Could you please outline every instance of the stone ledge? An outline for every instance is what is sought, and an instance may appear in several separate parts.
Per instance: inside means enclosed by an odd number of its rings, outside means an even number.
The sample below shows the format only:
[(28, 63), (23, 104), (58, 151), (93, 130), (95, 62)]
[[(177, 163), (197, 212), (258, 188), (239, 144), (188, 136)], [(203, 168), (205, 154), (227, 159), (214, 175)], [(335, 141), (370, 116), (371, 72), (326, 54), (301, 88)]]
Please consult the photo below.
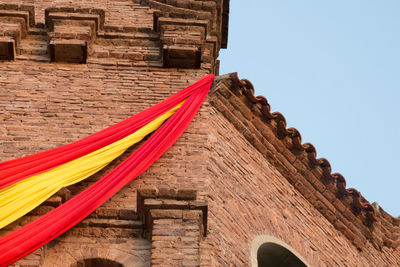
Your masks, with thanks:
[(202, 223), (203, 235), (206, 236), (207, 232), (207, 224), (208, 204), (203, 201), (196, 201), (195, 199), (197, 194), (195, 190), (185, 190), (163, 189), (158, 190), (156, 189), (139, 189), (137, 195), (137, 209), (139, 218), (143, 221), (146, 231), (146, 236), (151, 238), (152, 234), (153, 222), (156, 219), (170, 219), (191, 220), (198, 220), (201, 225)]
[(152, 188), (150, 189), (139, 189), (138, 192), (138, 197), (145, 198), (156, 198), (161, 197), (167, 199), (189, 200), (195, 200), (197, 197), (197, 192), (196, 190), (186, 189), (170, 189), (164, 188), (156, 189)]
[(179, 18), (161, 17), (157, 16), (159, 15), (155, 15), (154, 18), (154, 31), (160, 32), (163, 26), (167, 25), (188, 26), (197, 26), (204, 27), (205, 31), (204, 36), (207, 36), (207, 32), (208, 22), (207, 20), (184, 19)]
[(110, 219), (105, 219), (89, 218), (84, 220), (75, 227), (98, 227), (109, 228), (109, 227), (114, 228), (118, 228), (137, 229), (142, 229), (143, 225), (144, 224), (140, 221), (136, 220), (130, 220)]
[(22, 18), (24, 22), (23, 27), (26, 30), (28, 30), (29, 26), (29, 12), (25, 11), (11, 10), (1, 10), (0, 8), (0, 17), (11, 18)]
[[(163, 11), (155, 11), (153, 17), (153, 28), (155, 32), (159, 33), (161, 42), (161, 48), (163, 56), (163, 66), (167, 68), (175, 68), (208, 69), (212, 72), (215, 72), (216, 58), (218, 57), (219, 43), (219, 38), (212, 29), (213, 21), (209, 12), (173, 7), (168, 5), (168, 9), (160, 9)], [(185, 11), (195, 12), (192, 14), (185, 13), (185, 15), (179, 13)], [(174, 12), (179, 10), (178, 14)]]
[(64, 233), (61, 237), (72, 236), (82, 237), (97, 238), (121, 238), (125, 239), (129, 237), (135, 238), (136, 237), (140, 238), (142, 235), (143, 229), (139, 228), (132, 228), (110, 227), (80, 227), (77, 225)]
[(74, 8), (66, 7), (55, 7), (51, 8), (47, 8), (45, 11), (45, 21), (46, 25), (50, 28), (52, 27), (52, 20), (56, 19), (83, 20), (92, 20), (96, 22), (96, 30), (101, 32), (104, 28), (105, 16), (105, 11), (101, 9)]
[(100, 24), (100, 15), (96, 14), (71, 13), (55, 12), (47, 12), (46, 15), (46, 24), (51, 32), (55, 29), (54, 28), (55, 21), (60, 20), (65, 20), (86, 21), (94, 21), (95, 28), (96, 32), (104, 26)]
[[(29, 5), (11, 4), (0, 4), (0, 9), (2, 13), (8, 12), (8, 14), (15, 14), (15, 16), (20, 16), (26, 18), (27, 26), (33, 27), (35, 24), (35, 9), (33, 5)], [(29, 12), (26, 16), (25, 12)], [(21, 13), (18, 12), (23, 12)]]
[(19, 51), (18, 47), (20, 46), (21, 40), (27, 36), (27, 32), (29, 28), (29, 16), (30, 16), (28, 11), (14, 10), (9, 9), (5, 10), (0, 8), (0, 36), (4, 36), (11, 37), (14, 41), (14, 50), (15, 50), (13, 58), (14, 60), (16, 55)]
[(96, 36), (95, 22), (91, 20), (84, 20), (80, 21), (70, 20), (55, 20), (53, 27), (53, 32), (49, 32), (48, 34), (51, 38), (58, 39), (75, 39), (84, 40), (89, 42), (94, 40)]

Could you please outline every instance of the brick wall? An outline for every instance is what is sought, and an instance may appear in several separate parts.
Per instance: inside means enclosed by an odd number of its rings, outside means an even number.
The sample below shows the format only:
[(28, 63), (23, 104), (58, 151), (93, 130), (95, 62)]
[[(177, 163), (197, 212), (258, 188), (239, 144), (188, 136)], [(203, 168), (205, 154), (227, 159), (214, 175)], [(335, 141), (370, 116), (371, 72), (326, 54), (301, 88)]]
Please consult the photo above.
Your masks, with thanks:
[[(398, 264), (398, 256), (391, 250), (385, 247), (379, 252), (369, 243), (361, 252), (300, 194), (274, 166), (258, 152), (222, 113), (208, 103), (218, 96), (212, 95), (205, 103), (198, 115), (185, 133), (170, 150), (143, 175), (123, 189), (85, 221), (44, 248), (45, 254), (40, 251), (26, 258), (25, 262), (40, 263), (44, 266), (53, 266), (55, 258), (62, 257), (72, 263), (86, 257), (110, 255), (109, 259), (123, 258), (125, 263), (142, 261), (145, 266), (150, 262), (150, 243), (142, 238), (140, 224), (137, 220), (136, 207), (137, 190), (141, 188), (161, 188), (194, 189), (198, 191), (198, 200), (208, 200), (209, 209), (207, 238), (201, 238), (200, 255), (202, 265), (249, 266), (251, 243), (257, 235), (268, 235), (276, 237), (290, 245), (312, 265), (318, 265), (322, 262), (331, 265), (365, 266), (369, 263), (393, 265)], [(206, 72), (109, 66), (95, 64), (81, 65), (27, 62), (14, 62), (0, 65), (1, 78), (0, 103), (3, 110), (1, 121), (1, 161), (41, 151), (76, 140), (121, 120), (157, 102), (201, 77)], [(121, 159), (86, 181), (68, 188), (70, 194), (74, 195), (84, 189), (117, 164)], [(6, 229), (11, 230), (56, 206), (48, 202)], [(155, 223), (158, 227), (167, 221), (172, 219), (165, 218)], [(116, 253), (124, 247), (125, 255)], [(175, 242), (175, 249), (182, 245)], [(237, 114), (238, 119), (245, 117)]]
[[(18, 62), (0, 64), (0, 107), (2, 111), (0, 128), (1, 136), (0, 157), (3, 161), (49, 149), (77, 140), (130, 116), (156, 103), (197, 80), (204, 75), (205, 71), (184, 71), (156, 69), (140, 69), (129, 67), (105, 66), (94, 64), (83, 65), (54, 63)], [(204, 108), (185, 133), (170, 150), (145, 173), (123, 189), (95, 213), (99, 219), (106, 220), (121, 218), (129, 221), (125, 214), (136, 210), (136, 193), (138, 188), (144, 187), (187, 188), (199, 190), (198, 199), (204, 199), (205, 189), (206, 166), (202, 162), (205, 150)], [(127, 242), (132, 249), (137, 244), (141, 245), (144, 241), (134, 241), (131, 233), (124, 228), (108, 225), (109, 231), (105, 231), (86, 222), (87, 227), (79, 228), (68, 233), (46, 249), (48, 257), (54, 259), (70, 250), (81, 250), (86, 245), (93, 251), (108, 244), (118, 249), (117, 243), (121, 247)], [(61, 199), (58, 204), (46, 203), (25, 217), (2, 230), (3, 234), (18, 227), (61, 204)], [(80, 192), (114, 167), (132, 151), (132, 149), (103, 171), (88, 180), (67, 188), (72, 196)], [(52, 266), (47, 256), (43, 259), (45, 266)], [(82, 245), (77, 246), (77, 237), (82, 236)]]
[(152, 12), (148, 6), (141, 6), (137, 1), (123, 0), (111, 1), (113, 0), (75, 0), (66, 2), (61, 0), (52, 1), (40, 0), (22, 0), (17, 1), (11, 0), (1, 0), (0, 3), (33, 5), (35, 8), (35, 17), (36, 23), (44, 23), (45, 21), (44, 12), (46, 8), (53, 7), (61, 7), (88, 8), (97, 8), (106, 10), (106, 25), (112, 27), (134, 26), (137, 27), (152, 27)]
[(209, 167), (210, 172), (209, 201), (209, 234), (206, 240), (215, 265), (222, 266), (248, 266), (250, 262), (250, 253), (252, 241), (259, 235), (268, 235), (278, 238), (296, 250), (312, 266), (394, 266), (399, 264), (400, 256), (395, 250), (384, 247), (380, 252), (369, 243), (361, 252), (341, 233), (336, 230), (332, 225), (306, 198), (302, 196), (270, 162), (250, 144), (219, 111), (211, 109), (209, 114), (212, 118), (209, 137), (210, 151)]
[[(56, 147), (77, 140), (122, 120), (160, 101), (197, 80), (206, 73), (201, 71), (164, 71), (160, 69), (138, 69), (113, 66), (103, 66), (95, 64), (82, 65), (74, 64), (52, 64), (29, 62), (14, 62), (0, 65), (0, 70), (2, 74), (0, 78), (0, 101), (2, 110), (0, 130), (2, 134), (1, 160), (3, 161)], [(174, 149), (167, 152), (164, 158), (148, 171), (147, 179), (141, 179), (143, 184), (164, 186), (170, 183), (190, 184), (197, 189), (204, 188), (201, 182), (193, 184), (193, 179), (201, 176), (206, 167), (201, 165), (200, 159), (203, 153), (205, 130), (202, 125), (203, 117), (198, 115), (195, 120), (199, 122), (190, 126), (184, 137), (179, 140)], [(85, 183), (72, 191), (78, 192), (80, 187), (86, 187)], [(114, 199), (116, 203), (126, 201)], [(162, 182), (166, 177), (169, 182)], [(162, 169), (162, 175), (158, 172)]]
[[(170, 3), (122, 0), (118, 1), (18, 1), (0, 0), (0, 36), (4, 35), (0, 41), (5, 48), (2, 58), (15, 60), (0, 63), (0, 161), (35, 153), (75, 141), (124, 119), (160, 101), (194, 82), (212, 70), (217, 52), (218, 33), (212, 20), (219, 20), (215, 14), (215, 3), (210, 13), (209, 5), (205, 4), (206, 11), (202, 11), (202, 1), (196, 1), (195, 10), (187, 10)], [(181, 139), (155, 164), (143, 175), (123, 189), (88, 218), (62, 236), (19, 261), (16, 266), (59, 266), (73, 265), (90, 258), (104, 258), (130, 266), (148, 266), (152, 258), (156, 263), (157, 251), (151, 251), (151, 239), (144, 238), (143, 223), (136, 214), (137, 190), (142, 187), (171, 188), (198, 190), (197, 200), (205, 199), (206, 166), (202, 163), (205, 151), (204, 108)], [(26, 216), (1, 230), (0, 236), (10, 232), (55, 208), (86, 188), (127, 157), (135, 146), (102, 171), (87, 180), (62, 190)], [(183, 50), (190, 58), (190, 53), (197, 50), (202, 52), (196, 60), (198, 69), (188, 69), (185, 58), (181, 59)], [(200, 258), (198, 246), (192, 250), (196, 255), (182, 257), (187, 262), (198, 263)], [(172, 28), (179, 23), (179, 35), (160, 35), (161, 31)], [(184, 216), (181, 226), (193, 228), (186, 217), (190, 215), (190, 211), (181, 211)], [(84, 64), (48, 63), (50, 61), (66, 61)], [(214, 30), (205, 35), (205, 29), (210, 30), (209, 24), (214, 25)], [(14, 50), (12, 55), (7, 49), (11, 43)], [(169, 52), (169, 57), (163, 57), (163, 49)], [(181, 36), (197, 36), (192, 39)], [(171, 68), (181, 66), (187, 69)], [(167, 64), (169, 68), (159, 68)]]
[[(281, 140), (271, 132), (264, 133), (256, 111), (246, 106), (247, 101), (240, 97), (229, 98), (227, 91), (232, 84), (229, 80), (223, 89), (220, 83), (214, 83), (214, 90), (180, 140), (143, 174), (125, 187), (86, 219), (68, 232), (16, 263), (15, 266), (70, 266), (89, 258), (103, 258), (129, 266), (169, 265), (196, 266), (249, 266), (251, 261), (251, 245), (257, 236), (268, 235), (279, 239), (289, 245), (311, 265), (386, 266), (400, 265), (399, 247), (379, 239), (382, 235), (375, 229), (392, 229), (394, 243), (399, 232), (395, 219), (383, 213), (382, 227), (377, 226), (367, 238), (370, 229), (348, 208), (327, 214), (325, 206), (333, 207), (325, 198), (336, 199), (329, 190), (318, 196), (323, 202), (323, 206), (316, 205), (312, 196), (306, 197), (303, 191), (308, 187), (294, 181), (293, 177), (304, 179), (296, 170), (297, 166), (304, 167), (302, 174), (316, 176), (323, 172), (316, 168), (310, 173), (286, 147), (285, 139)], [(16, 61), (0, 62), (0, 162), (50, 149), (77, 140), (122, 120), (160, 101), (197, 80), (208, 73), (217, 71), (216, 63), (219, 47), (226, 45), (227, 24), (227, 1), (165, 1), (159, 0), (137, 1), (69, 1), (75, 8), (73, 16), (83, 16), (87, 21), (82, 24), (61, 19), (70, 9), (50, 9), (56, 14), (46, 20), (45, 9), (58, 8), (66, 1), (27, 1), (17, 3), (34, 6), (36, 24), (28, 28), (26, 36), (18, 43)], [(1, 236), (25, 224), (55, 208), (86, 188), (126, 158), (136, 148), (133, 147), (99, 173), (82, 182), (62, 190), (29, 214), (0, 231)], [(50, 63), (48, 45), (52, 38), (71, 35), (91, 43), (86, 64)], [(175, 64), (180, 64), (182, 54), (193, 52), (201, 50), (199, 69), (192, 69), (191, 61), (182, 68), (169, 68)], [(139, 192), (159, 192), (146, 202), (141, 202)], [(25, 16), (33, 10), (12, 6)], [(17, 25), (30, 24), (30, 19), (16, 20)], [(197, 192), (194, 197), (181, 197), (188, 192)], [(342, 231), (337, 227), (342, 220), (347, 222)], [(1, 0), (0, 3), (14, 4), (15, 1)], [(71, 26), (76, 32), (66, 32)]]

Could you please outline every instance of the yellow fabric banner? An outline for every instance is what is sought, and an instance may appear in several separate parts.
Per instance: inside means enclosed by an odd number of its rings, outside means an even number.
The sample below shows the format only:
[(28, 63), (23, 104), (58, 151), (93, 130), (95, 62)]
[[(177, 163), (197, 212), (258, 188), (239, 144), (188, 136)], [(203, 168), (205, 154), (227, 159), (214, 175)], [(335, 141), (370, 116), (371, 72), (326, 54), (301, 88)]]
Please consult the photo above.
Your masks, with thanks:
[(0, 229), (21, 217), (35, 208), (62, 188), (79, 182), (87, 178), (103, 168), (112, 161), (126, 151), (129, 147), (142, 140), (145, 136), (159, 128), (164, 121), (174, 114), (177, 109), (182, 105), (183, 102), (144, 126), (132, 134), (122, 139), (111, 144), (86, 155), (42, 173), (32, 176), (0, 190)]

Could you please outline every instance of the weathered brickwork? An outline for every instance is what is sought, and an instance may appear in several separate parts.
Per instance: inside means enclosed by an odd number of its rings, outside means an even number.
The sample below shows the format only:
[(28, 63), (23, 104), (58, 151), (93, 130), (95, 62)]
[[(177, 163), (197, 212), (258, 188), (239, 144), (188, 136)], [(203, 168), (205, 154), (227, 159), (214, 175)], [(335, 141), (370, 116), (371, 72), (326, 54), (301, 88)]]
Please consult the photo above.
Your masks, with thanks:
[[(56, 64), (25, 62), (24, 69), (19, 61), (0, 65), (2, 75), (1, 79), (1, 105), (3, 110), (1, 126), (2, 137), (1, 156), (2, 161), (48, 149), (79, 139), (121, 120), (162, 100), (200, 78), (206, 73), (199, 71), (164, 71), (160, 69), (135, 69), (131, 67), (105, 66), (90, 64), (86, 65)], [(206, 132), (203, 115), (206, 105), (185, 133), (169, 151), (143, 175), (127, 186), (96, 212), (101, 218), (110, 220), (128, 216), (130, 211), (136, 210), (136, 190), (142, 187), (161, 187), (199, 190), (198, 199), (205, 199), (205, 187), (206, 167), (202, 162), (205, 152)], [(108, 231), (96, 229), (91, 222), (85, 222), (86, 228), (76, 227), (65, 235), (74, 237), (65, 239), (61, 237), (54, 242), (61, 245), (54, 246), (58, 249), (45, 255), (56, 255), (60, 246), (68, 250), (73, 249), (72, 243), (77, 240), (75, 236), (92, 237), (98, 243), (113, 236), (117, 239), (127, 236), (141, 236), (134, 231), (107, 225)], [(63, 202), (63, 196), (52, 198), (30, 214), (4, 229), (3, 234), (23, 224), (52, 209)], [(133, 150), (131, 149), (120, 159), (113, 163), (102, 172), (81, 183), (67, 188), (69, 194), (74, 195), (80, 192), (118, 164)], [(129, 246), (134, 247), (136, 241)]]
[(40, 0), (24, 0), (20, 1), (6, 0), (1, 0), (0, 3), (11, 4), (21, 4), (34, 6), (35, 10), (34, 16), (36, 23), (40, 25), (45, 23), (45, 9), (52, 7), (63, 7), (86, 8), (97, 8), (106, 10), (106, 25), (112, 27), (134, 26), (139, 27), (151, 27), (153, 22), (152, 19), (152, 12), (148, 6), (141, 6), (138, 1), (120, 0), (115, 1), (109, 0), (75, 0), (66, 2), (61, 0), (52, 1)]
[[(213, 118), (209, 139), (211, 150), (209, 166), (211, 174), (209, 192), (209, 230), (208, 241), (213, 249), (210, 251), (217, 265), (228, 266), (232, 264), (236, 266), (249, 266), (250, 258), (249, 252), (252, 240), (259, 235), (270, 235), (282, 240), (291, 246), (313, 266), (325, 265), (330, 266), (391, 266), (400, 264), (399, 254), (392, 248), (385, 247), (378, 251), (371, 243), (366, 243), (361, 252), (349, 241), (347, 237), (336, 229), (306, 198), (289, 183), (284, 173), (280, 172), (271, 162), (280, 159), (277, 153), (275, 159), (267, 158), (253, 147), (244, 135), (236, 130), (235, 126), (217, 109), (210, 111)], [(236, 114), (243, 124), (247, 121), (242, 114)], [(236, 109), (230, 109), (234, 114)], [(218, 95), (213, 97), (222, 98)]]
[[(115, 63), (126, 66), (138, 66), (196, 68), (207, 69), (212, 72), (217, 72), (218, 64), (217, 58), (220, 47), (226, 47), (226, 39), (227, 9), (222, 6), (221, 0), (209, 1), (124, 1), (72, 1), (67, 4), (63, 1), (16, 1), (0, 0), (0, 17), (4, 17), (9, 21), (13, 20), (13, 25), (3, 25), (2, 29), (8, 27), (5, 33), (0, 32), (0, 36), (5, 35), (14, 38), (15, 42), (16, 55), (4, 55), (0, 49), (0, 58), (16, 58), (20, 60), (32, 60), (44, 62), (51, 61), (81, 63)], [(174, 29), (180, 38), (173, 37), (169, 34), (164, 34), (166, 30), (179, 26), (179, 30)], [(92, 27), (94, 20), (96, 27)]]
[(137, 209), (140, 216), (145, 224), (146, 234), (152, 241), (151, 262), (152, 266), (200, 266), (200, 241), (206, 233), (207, 224), (208, 206), (206, 202), (196, 200), (197, 191), (191, 190), (177, 190), (162, 188), (160, 189), (145, 189), (139, 190)]
[(399, 244), (399, 219), (391, 217), (380, 208), (376, 208), (366, 201), (356, 189), (346, 189), (345, 179), (338, 173), (331, 174), (331, 168), (329, 162), (325, 159), (317, 159), (315, 149), (311, 143), (302, 144), (299, 132), (293, 128), (287, 129), (284, 117), (279, 113), (270, 113), (270, 107), (265, 98), (261, 97), (254, 97), (252, 85), (247, 80), (239, 81), (235, 75), (230, 78), (216, 86), (221, 97), (212, 99), (213, 105), (229, 119), (237, 129), (243, 133), (247, 140), (272, 163), (295, 187), (302, 194), (340, 231), (359, 249), (363, 249), (364, 244), (369, 240), (378, 250), (385, 246), (395, 249)]
[[(87, 218), (64, 234), (17, 262), (14, 266), (130, 266), (250, 266), (253, 257), (252, 244), (257, 236), (264, 235), (275, 237), (290, 246), (311, 266), (400, 266), (399, 220), (368, 204), (357, 191), (346, 190), (344, 178), (337, 175), (331, 178), (329, 162), (315, 158), (315, 150), (312, 146), (303, 147), (298, 131), (286, 128), (283, 116), (269, 113), (269, 107), (264, 100), (253, 96), (250, 83), (228, 75), (217, 77), (206, 101), (186, 131), (168, 151), (144, 173), (126, 186)], [(229, 0), (124, 0), (20, 1), (0, 0), (0, 59), (0, 102), (0, 162), (50, 149), (75, 141), (105, 128), (157, 103), (209, 73), (218, 73), (218, 49), (226, 47)], [(129, 156), (139, 143), (97, 174), (77, 184), (61, 190), (29, 214), (0, 230), (2, 236), (54, 209), (92, 184)]]

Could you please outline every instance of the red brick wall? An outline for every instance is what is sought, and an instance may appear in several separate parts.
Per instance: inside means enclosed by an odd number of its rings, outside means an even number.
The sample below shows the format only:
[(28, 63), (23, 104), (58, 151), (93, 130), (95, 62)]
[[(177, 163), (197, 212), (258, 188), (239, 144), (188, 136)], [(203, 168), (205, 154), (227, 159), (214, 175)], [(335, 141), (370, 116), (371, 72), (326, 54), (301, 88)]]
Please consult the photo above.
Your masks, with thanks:
[(309, 263), (313, 266), (395, 266), (400, 264), (400, 254), (384, 247), (382, 251), (377, 251), (369, 242), (364, 250), (360, 252), (344, 235), (339, 232), (287, 181), (285, 177), (272, 166), (235, 128), (218, 110), (210, 109), (210, 131), (209, 135), (210, 155), (209, 167), (210, 171), (209, 202), (209, 235), (205, 242), (211, 250), (213, 264), (224, 266), (248, 266), (250, 262), (250, 251), (252, 242), (256, 236), (265, 235), (276, 237), (292, 247)]
[[(161, 266), (164, 246), (168, 248), (171, 262), (183, 262), (205, 266), (246, 266), (250, 264), (251, 244), (256, 236), (265, 235), (276, 237), (291, 246), (311, 265), (392, 266), (400, 265), (400, 252), (384, 246), (381, 251), (367, 241), (361, 251), (289, 183), (284, 173), (274, 166), (275, 161), (282, 160), (279, 156), (267, 158), (251, 144), (252, 133), (240, 130), (210, 102), (221, 94), (209, 97), (183, 136), (146, 172), (124, 188), (88, 218), (59, 238), (21, 260), (15, 265), (48, 266), (66, 266), (85, 258), (103, 257), (127, 265), (148, 266), (152, 258)], [(209, 16), (215, 21), (209, 32), (218, 35), (217, 29), (221, 19), (218, 14), (221, 1), (163, 1), (149, 1), (149, 6), (141, 6), (133, 1), (74, 1), (67, 3), (79, 8), (92, 7), (106, 10), (105, 29), (109, 35), (98, 34), (93, 45), (94, 51), (86, 64), (49, 63), (47, 52), (48, 35), (44, 27), (44, 10), (50, 6), (59, 6), (62, 1), (27, 1), (22, 3), (35, 5), (37, 28), (31, 28), (27, 37), (21, 41), (20, 53), (15, 62), (0, 62), (0, 162), (56, 147), (77, 140), (126, 118), (158, 102), (197, 80), (211, 70), (214, 58), (219, 53), (213, 53), (213, 36), (205, 40), (202, 69), (186, 69), (162, 68), (159, 33), (152, 32), (154, 8), (170, 11), (192, 8), (190, 15), (205, 19)], [(186, 258), (181, 247), (188, 246), (181, 237), (204, 231), (196, 220), (187, 222), (183, 215), (176, 220), (160, 217), (154, 228), (161, 237), (180, 227), (177, 237), (153, 244), (142, 236), (143, 222), (136, 213), (137, 192), (139, 188), (184, 189), (197, 190), (197, 200), (209, 202), (207, 237), (202, 237), (199, 245), (197, 237)], [(96, 175), (61, 192), (28, 215), (0, 231), (2, 235), (53, 209), (97, 180), (129, 155), (133, 148)], [(244, 116), (236, 107), (244, 104), (238, 101), (229, 106), (228, 111), (245, 126), (253, 115), (250, 111)], [(1, 3), (15, 3), (8, 0), (0, 0)], [(167, 222), (172, 223), (163, 229), (162, 224)]]
[[(2, 112), (0, 118), (0, 162), (38, 152), (75, 141), (132, 115), (164, 99), (168, 96), (194, 82), (204, 75), (206, 71), (185, 71), (109, 66), (93, 64), (84, 65), (25, 62), (0, 63), (0, 108)], [(144, 174), (124, 188), (93, 215), (101, 220), (109, 220), (121, 218), (117, 211), (127, 212), (136, 210), (136, 190), (142, 187), (186, 188), (199, 190), (198, 199), (204, 199), (207, 166), (203, 164), (205, 149), (206, 134), (204, 125), (205, 113), (204, 108), (185, 133), (169, 151)], [(130, 248), (134, 251), (139, 243), (139, 252), (132, 252), (123, 257), (135, 258), (131, 255), (141, 254), (146, 240), (140, 238), (136, 241), (130, 233), (113, 226), (108, 225), (112, 234), (101, 228), (88, 229), (83, 226), (69, 232), (46, 249), (47, 258), (43, 258), (43, 254), (28, 256), (28, 263), (44, 261), (43, 266), (52, 266), (53, 260), (70, 250), (73, 255), (82, 253), (82, 249), (95, 252), (84, 255), (90, 258), (92, 254), (101, 254), (105, 247), (111, 249), (107, 254), (114, 255), (110, 259), (120, 257), (112, 250), (121, 247)], [(74, 196), (114, 167), (130, 152), (95, 176), (69, 188)], [(28, 216), (19, 220), (0, 232), (2, 235), (36, 217)], [(54, 207), (43, 205), (31, 213), (40, 215)]]
[[(16, 61), (11, 63), (0, 64), (0, 109), (2, 109), (0, 130), (1, 134), (1, 161), (23, 156), (62, 145), (77, 140), (122, 120), (160, 101), (197, 80), (207, 73), (203, 71), (171, 71), (160, 69), (143, 69), (92, 64), (85, 65), (73, 64), (54, 64)], [(164, 158), (148, 171), (147, 178), (141, 183), (148, 185), (166, 186), (170, 183), (184, 185), (188, 183), (193, 187), (193, 178), (201, 178), (200, 174), (205, 172), (205, 168), (199, 160), (204, 152), (205, 131), (201, 122), (202, 118), (198, 116), (183, 137), (178, 141), (173, 150), (168, 151)], [(204, 188), (201, 183), (196, 184), (195, 188)], [(162, 175), (158, 173), (162, 167)]]
[[(180, 3), (159, 3), (155, 1), (142, 5), (132, 0), (108, 1), (36, 1), (26, 0), (18, 1), (0, 0), (0, 9), (32, 14), (36, 22), (26, 20), (27, 32), (16, 48), (16, 61), (0, 63), (0, 162), (50, 149), (77, 140), (124, 119), (162, 100), (189, 85), (208, 73), (213, 66), (217, 52), (218, 40), (214, 20), (221, 20), (216, 14), (215, 2), (204, 3), (204, 10), (202, 1), (193, 2), (195, 10), (190, 10), (188, 5)], [(152, 257), (150, 240), (143, 238), (143, 223), (136, 214), (136, 197), (138, 188), (173, 188), (198, 190), (197, 200), (205, 199), (207, 166), (202, 163), (206, 152), (206, 134), (204, 108), (182, 138), (155, 164), (143, 175), (123, 189), (88, 218), (62, 236), (18, 262), (16, 266), (67, 266), (85, 258), (103, 257), (127, 265), (148, 266)], [(57, 194), (26, 216), (1, 230), (1, 236), (27, 223), (58, 206), (87, 187), (114, 167), (131, 153), (134, 148), (96, 175)], [(202, 48), (202, 69), (191, 70), (163, 68), (162, 47), (166, 44), (175, 46), (175, 42), (181, 42), (176, 46), (189, 45)], [(83, 40), (89, 43), (87, 64), (48, 63), (52, 58), (49, 54), (48, 43), (59, 38), (72, 38), (71, 44), (75, 41)], [(184, 23), (182, 34), (197, 36), (197, 31), (204, 32), (210, 22), (215, 29), (200, 40), (191, 40), (163, 37), (153, 26), (155, 10), (152, 6), (164, 11), (156, 13), (167, 20), (166, 24)], [(53, 28), (54, 22), (44, 12), (50, 8), (60, 16), (85, 16), (85, 22), (62, 20)], [(105, 23), (94, 24), (90, 14), (99, 14), (99, 20)], [(191, 27), (200, 19), (202, 27)], [(66, 56), (72, 49), (61, 50)], [(92, 24), (97, 27), (88, 28)]]
[(148, 6), (142, 6), (133, 0), (73, 0), (68, 2), (61, 0), (50, 1), (44, 0), (21, 0), (17, 1), (13, 0), (1, 0), (0, 3), (14, 4), (19, 3), (27, 5), (33, 5), (35, 8), (35, 17), (36, 23), (45, 23), (44, 13), (45, 9), (51, 7), (64, 7), (87, 8), (97, 8), (106, 10), (106, 20), (105, 25), (112, 27), (132, 26), (139, 27), (152, 27), (153, 22), (152, 11)]
[[(251, 243), (257, 235), (268, 235), (277, 237), (291, 246), (312, 265), (335, 265), (364, 266), (372, 263), (377, 266), (399, 264), (399, 255), (384, 246), (382, 253), (369, 244), (361, 253), (317, 211), (235, 128), (225, 117), (206, 102), (201, 111), (185, 133), (172, 148), (143, 175), (123, 189), (100, 209), (94, 217), (112, 219), (118, 210), (136, 210), (136, 189), (143, 187), (187, 188), (199, 190), (198, 198), (208, 200), (209, 204), (208, 237), (202, 240), (201, 251), (202, 265), (230, 265), (243, 266), (249, 264)], [(204, 75), (205, 71), (184, 71), (96, 65), (56, 64), (17, 61), (0, 65), (0, 104), (2, 112), (0, 128), (1, 136), (1, 161), (41, 151), (73, 141), (104, 128), (158, 102)], [(125, 238), (131, 234), (119, 230), (113, 230), (113, 238), (107, 237), (110, 233), (78, 227), (46, 248), (48, 259), (38, 254), (27, 257), (33, 262), (41, 261), (51, 265), (52, 260), (69, 251), (75, 255), (83, 250), (92, 251), (84, 256), (92, 257), (103, 252), (117, 258), (121, 256), (112, 250), (118, 248), (118, 242), (126, 247), (130, 247), (133, 252), (124, 256), (128, 262), (138, 255), (137, 249), (149, 257), (149, 245), (141, 238)], [(88, 180), (69, 188), (75, 195), (112, 167)], [(11, 228), (27, 222), (26, 218), (14, 224)], [(76, 243), (83, 243), (77, 248)]]

